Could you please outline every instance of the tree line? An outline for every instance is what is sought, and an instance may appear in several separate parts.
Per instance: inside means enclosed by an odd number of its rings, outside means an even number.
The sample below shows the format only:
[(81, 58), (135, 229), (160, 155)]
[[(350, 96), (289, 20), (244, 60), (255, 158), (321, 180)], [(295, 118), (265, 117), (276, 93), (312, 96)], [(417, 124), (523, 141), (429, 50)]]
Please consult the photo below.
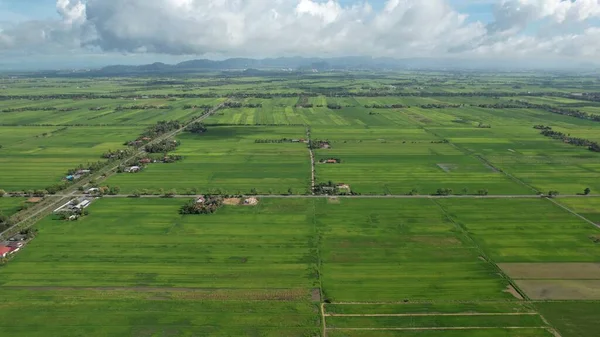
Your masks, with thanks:
[(561, 140), (565, 143), (577, 146), (583, 146), (588, 147), (589, 150), (595, 152), (600, 152), (600, 145), (596, 142), (587, 139), (575, 137), (571, 137), (570, 134), (566, 134), (558, 131), (554, 131), (550, 126), (537, 125), (533, 128), (540, 130), (542, 135), (548, 137), (555, 139)]

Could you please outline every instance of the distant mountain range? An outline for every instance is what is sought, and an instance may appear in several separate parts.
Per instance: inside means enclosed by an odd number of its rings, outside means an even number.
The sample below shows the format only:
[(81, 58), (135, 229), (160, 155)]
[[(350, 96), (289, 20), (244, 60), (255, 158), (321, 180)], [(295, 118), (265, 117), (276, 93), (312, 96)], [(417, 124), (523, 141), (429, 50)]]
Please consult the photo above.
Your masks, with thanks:
[[(101, 68), (92, 68), (84, 66), (85, 61), (70, 62), (71, 67), (62, 67), (62, 70), (34, 70), (33, 66), (9, 64), (0, 64), (0, 72), (21, 74), (25, 76), (64, 76), (73, 77), (136, 76), (154, 75), (161, 76), (209, 72), (234, 72), (239, 75), (256, 76), (267, 74), (295, 74), (299, 72), (346, 71), (358, 70), (373, 71), (408, 70), (458, 71), (462, 70), (485, 71), (502, 71), (554, 70), (598, 72), (600, 63), (582, 62), (566, 60), (517, 59), (451, 58), (407, 58), (403, 59), (363, 57), (342, 57), (328, 58), (306, 57), (281, 57), (277, 58), (254, 59), (250, 58), (232, 58), (224, 60), (194, 59), (176, 64), (167, 64), (159, 62), (142, 65), (112, 65)], [(53, 69), (45, 63), (40, 63), (38, 69)]]
[(511, 70), (542, 69), (595, 70), (598, 66), (590, 63), (555, 61), (525, 60), (504, 60), (433, 58), (417, 58), (403, 59), (359, 57), (317, 58), (291, 57), (257, 59), (243, 58), (233, 58), (220, 61), (201, 59), (187, 61), (172, 65), (158, 62), (151, 64), (135, 66), (116, 65), (103, 68), (90, 72), (95, 75), (106, 76), (141, 74), (158, 74), (225, 71), (245, 71), (251, 74), (259, 74), (263, 71), (318, 71), (341, 70), (402, 70), (419, 69), (442, 70)]

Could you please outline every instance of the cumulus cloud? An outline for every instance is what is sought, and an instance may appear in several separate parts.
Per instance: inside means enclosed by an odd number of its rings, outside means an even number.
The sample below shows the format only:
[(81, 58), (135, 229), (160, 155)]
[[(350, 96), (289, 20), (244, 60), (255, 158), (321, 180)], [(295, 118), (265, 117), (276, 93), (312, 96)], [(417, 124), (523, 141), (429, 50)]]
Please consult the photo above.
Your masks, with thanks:
[(498, 0), (493, 7), (494, 20), (487, 24), (469, 19), (469, 15), (451, 7), (449, 0), (387, 0), (377, 9), (367, 0), (357, 0), (353, 5), (334, 0), (57, 0), (56, 5), (60, 20), (36, 21), (0, 26), (0, 52), (20, 50), (30, 52), (85, 49), (102, 52), (151, 53), (176, 55), (271, 56), (299, 55), (322, 56), (362, 55), (400, 57), (464, 55), (477, 56), (544, 55), (593, 57), (598, 54), (600, 43), (599, 28), (591, 27), (577, 33), (546, 36), (526, 34), (526, 28), (532, 23), (545, 21), (560, 25), (587, 22), (600, 16), (600, 0)]

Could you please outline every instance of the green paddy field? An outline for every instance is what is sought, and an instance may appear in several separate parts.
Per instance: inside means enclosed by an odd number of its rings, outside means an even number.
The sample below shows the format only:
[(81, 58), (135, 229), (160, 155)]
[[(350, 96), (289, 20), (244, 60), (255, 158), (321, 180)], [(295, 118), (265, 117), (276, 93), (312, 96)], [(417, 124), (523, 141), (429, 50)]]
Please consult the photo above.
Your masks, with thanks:
[[(592, 142), (600, 142), (599, 101), (577, 93), (600, 91), (592, 75), (579, 80), (554, 74), (465, 74), (409, 71), (394, 73), (331, 73), (261, 76), (198, 74), (169, 80), (148, 77), (0, 79), (0, 189), (20, 196), (0, 198), (0, 212), (17, 220), (39, 209), (19, 211), (26, 199), (20, 195), (60, 183), (69, 169), (99, 161), (105, 151), (122, 149), (159, 121), (176, 120), (185, 124), (222, 103), (229, 103), (202, 121), (208, 130), (199, 134), (183, 131), (173, 136), (181, 145), (163, 154), (181, 156), (176, 163), (148, 163), (140, 173), (99, 174), (80, 190), (73, 188), (46, 197), (43, 206), (76, 196), (91, 186), (118, 187), (118, 194), (94, 199), (87, 215), (70, 222), (50, 214), (34, 225), (38, 236), (0, 265), (0, 336), (182, 336), (415, 337), (588, 337), (597, 334), (600, 301), (600, 153), (540, 134), (539, 125)], [(256, 195), (258, 205), (228, 203), (212, 215), (183, 215), (178, 212), (185, 203), (203, 195)], [(311, 189), (313, 184), (349, 185), (348, 195), (318, 195)], [(310, 141), (330, 144), (310, 148)], [(549, 191), (557, 191), (558, 197), (547, 198)], [(335, 158), (339, 163), (320, 163)]]

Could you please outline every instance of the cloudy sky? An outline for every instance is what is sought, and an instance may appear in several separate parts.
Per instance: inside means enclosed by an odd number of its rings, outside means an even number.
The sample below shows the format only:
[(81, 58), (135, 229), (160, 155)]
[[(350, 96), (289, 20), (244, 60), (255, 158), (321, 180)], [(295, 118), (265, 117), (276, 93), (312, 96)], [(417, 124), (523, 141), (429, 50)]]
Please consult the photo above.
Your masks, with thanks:
[(566, 62), (587, 62), (600, 60), (600, 0), (76, 0), (0, 0), (0, 66), (16, 67), (25, 64), (73, 66), (119, 63), (175, 62), (196, 57), (220, 59), (231, 57), (322, 56), (426, 57), (450, 57), (470, 59), (521, 59), (560, 60)]

